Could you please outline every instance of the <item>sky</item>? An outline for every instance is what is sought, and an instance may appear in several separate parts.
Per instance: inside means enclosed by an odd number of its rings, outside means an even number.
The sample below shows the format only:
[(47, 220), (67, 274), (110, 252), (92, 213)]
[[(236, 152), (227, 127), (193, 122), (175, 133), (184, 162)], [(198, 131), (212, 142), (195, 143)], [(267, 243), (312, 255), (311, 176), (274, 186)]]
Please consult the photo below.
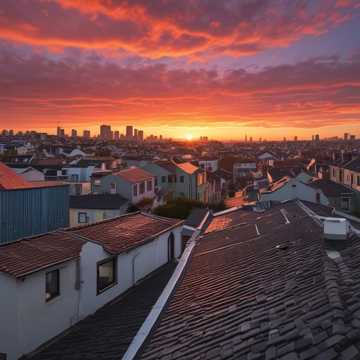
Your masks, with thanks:
[(58, 125), (67, 129), (90, 129), (95, 134), (101, 124), (108, 124), (124, 133), (124, 127), (131, 124), (145, 130), (145, 135), (154, 134), (176, 138), (206, 136), (212, 139), (227, 140), (243, 139), (245, 135), (256, 138), (277, 139), (297, 137), (308, 138), (317, 133), (322, 137), (341, 136), (345, 131), (360, 136), (360, 0), (110, 0), (0, 0), (0, 128), (55, 132)]

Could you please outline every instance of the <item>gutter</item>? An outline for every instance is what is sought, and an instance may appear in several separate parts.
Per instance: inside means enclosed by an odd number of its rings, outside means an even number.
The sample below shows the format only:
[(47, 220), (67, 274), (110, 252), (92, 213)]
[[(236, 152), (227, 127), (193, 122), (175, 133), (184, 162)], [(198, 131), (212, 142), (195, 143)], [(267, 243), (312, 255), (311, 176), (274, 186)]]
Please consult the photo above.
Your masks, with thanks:
[(144, 345), (146, 340), (155, 326), (167, 304), (171, 296), (182, 276), (196, 244), (196, 239), (200, 232), (198, 229), (192, 236), (187, 246), (182, 255), (174, 272), (166, 286), (155, 304), (142, 325), (133, 339), (122, 359), (123, 360), (131, 360), (135, 359), (137, 355)]

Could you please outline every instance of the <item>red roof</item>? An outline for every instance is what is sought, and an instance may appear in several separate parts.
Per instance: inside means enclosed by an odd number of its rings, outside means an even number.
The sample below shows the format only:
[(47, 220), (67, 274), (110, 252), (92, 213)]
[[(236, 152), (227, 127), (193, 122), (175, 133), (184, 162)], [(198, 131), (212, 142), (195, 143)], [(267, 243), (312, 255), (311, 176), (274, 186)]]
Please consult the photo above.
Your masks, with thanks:
[(151, 239), (160, 234), (171, 229), (176, 226), (182, 224), (182, 220), (166, 218), (137, 212), (135, 213), (127, 214), (122, 216), (97, 223), (76, 228), (68, 229), (72, 232), (92, 241), (98, 242), (103, 246), (105, 250), (113, 254), (121, 253), (142, 245)]
[(22, 176), (18, 174), (9, 167), (4, 164), (0, 161), (0, 190), (16, 190), (27, 189), (48, 187), (63, 186), (67, 186), (68, 184), (56, 181), (40, 181), (32, 182), (25, 180)]
[(5, 190), (21, 189), (28, 188), (30, 184), (30, 183), (23, 178), (10, 168), (1, 162), (0, 163), (0, 189)]
[(126, 181), (135, 183), (151, 179), (155, 176), (152, 174), (140, 168), (134, 167), (130, 167), (132, 168), (125, 169), (113, 174), (120, 177), (126, 180)]
[(7, 273), (16, 277), (21, 277), (39, 270), (73, 259), (78, 258), (82, 247), (85, 242), (69, 234), (61, 232), (54, 232), (39, 236), (25, 239), (4, 245), (0, 246), (0, 271)]

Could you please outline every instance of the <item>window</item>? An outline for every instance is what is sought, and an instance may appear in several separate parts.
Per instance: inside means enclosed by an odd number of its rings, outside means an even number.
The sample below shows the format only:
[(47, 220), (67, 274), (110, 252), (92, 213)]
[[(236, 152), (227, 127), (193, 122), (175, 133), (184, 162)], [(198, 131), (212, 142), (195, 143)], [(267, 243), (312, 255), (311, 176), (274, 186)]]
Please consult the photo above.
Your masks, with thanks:
[(341, 197), (341, 208), (344, 210), (350, 210), (350, 198), (343, 197), (342, 199)]
[(112, 194), (116, 194), (117, 190), (116, 183), (111, 183), (110, 186), (110, 193)]
[(56, 297), (60, 295), (60, 274), (58, 269), (56, 270), (50, 271), (46, 273), (46, 301), (49, 301)]
[(148, 180), (150, 181), (147, 181), (147, 191), (152, 191), (152, 180)]
[(163, 176), (161, 177), (162, 183), (166, 183), (166, 176)]
[(184, 177), (182, 174), (180, 177), (180, 183), (184, 183)]
[(136, 183), (133, 187), (133, 195), (136, 196), (138, 195), (138, 190), (137, 185)]
[(158, 186), (158, 177), (155, 177), (155, 186)]
[(79, 224), (88, 223), (88, 217), (86, 212), (79, 212), (78, 215), (78, 222)]
[(141, 182), (140, 184), (140, 188), (139, 193), (142, 194), (145, 192), (145, 182)]
[(172, 175), (168, 175), (168, 182), (170, 183), (174, 182), (173, 181)]
[(115, 285), (116, 283), (116, 258), (111, 258), (98, 263), (97, 266), (97, 294), (99, 294), (109, 288)]

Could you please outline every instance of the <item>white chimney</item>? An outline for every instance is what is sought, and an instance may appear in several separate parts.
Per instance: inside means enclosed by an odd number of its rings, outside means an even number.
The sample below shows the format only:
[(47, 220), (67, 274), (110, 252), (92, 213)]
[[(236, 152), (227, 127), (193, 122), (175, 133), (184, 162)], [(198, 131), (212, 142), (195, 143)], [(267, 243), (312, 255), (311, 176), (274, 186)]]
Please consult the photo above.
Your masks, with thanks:
[(323, 225), (324, 237), (325, 239), (334, 240), (339, 240), (339, 241), (348, 239), (347, 238), (350, 230), (350, 225), (346, 218), (333, 218), (327, 217), (329, 218), (325, 218)]

